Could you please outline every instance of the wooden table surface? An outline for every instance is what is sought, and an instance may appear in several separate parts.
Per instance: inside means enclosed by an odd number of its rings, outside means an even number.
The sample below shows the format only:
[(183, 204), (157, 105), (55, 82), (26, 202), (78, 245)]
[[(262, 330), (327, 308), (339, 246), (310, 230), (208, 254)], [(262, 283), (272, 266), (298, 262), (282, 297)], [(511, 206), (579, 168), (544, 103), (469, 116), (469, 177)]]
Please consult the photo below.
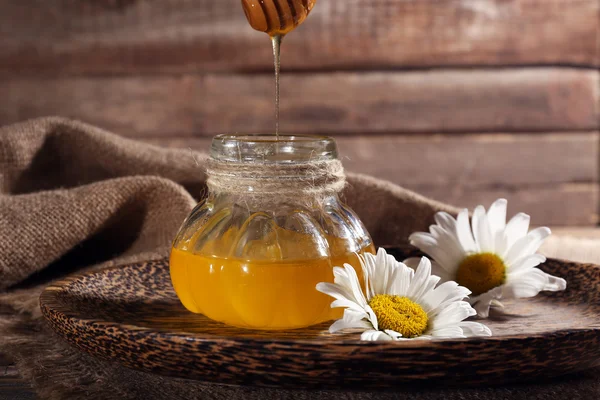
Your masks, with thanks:
[(29, 384), (23, 381), (14, 365), (6, 365), (10, 362), (5, 360), (1, 360), (0, 367), (0, 400), (30, 400), (37, 399)]
[[(18, 371), (10, 359), (5, 358), (0, 353), (0, 400), (33, 400), (37, 398), (34, 393), (29, 384), (23, 380)], [(565, 236), (570, 236), (582, 238), (587, 238), (600, 239), (600, 228), (594, 228), (562, 227), (552, 228), (554, 234)]]

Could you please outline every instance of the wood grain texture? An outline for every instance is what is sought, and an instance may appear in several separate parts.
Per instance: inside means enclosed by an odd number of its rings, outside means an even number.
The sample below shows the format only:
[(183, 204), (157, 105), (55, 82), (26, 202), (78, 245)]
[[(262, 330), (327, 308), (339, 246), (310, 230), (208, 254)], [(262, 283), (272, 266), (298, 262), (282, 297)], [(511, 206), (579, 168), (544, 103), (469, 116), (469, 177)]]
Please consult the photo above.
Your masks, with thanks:
[[(542, 267), (546, 272), (566, 278), (568, 285), (566, 292), (551, 293), (518, 302), (507, 302), (506, 314), (496, 314), (486, 322), (495, 335), (491, 338), (372, 343), (359, 341), (360, 333), (328, 334), (328, 323), (294, 331), (252, 331), (229, 327), (185, 310), (178, 300), (172, 288), (166, 261), (138, 263), (71, 278), (54, 284), (44, 291), (40, 299), (42, 311), (55, 331), (74, 346), (93, 355), (118, 362), (128, 367), (170, 376), (222, 383), (292, 388), (349, 389), (389, 388), (410, 384), (439, 384), (494, 384), (560, 375), (592, 367), (600, 363), (600, 297), (597, 287), (600, 283), (600, 267), (548, 259)], [(397, 251), (399, 258), (409, 253)]]
[(5, 380), (13, 378), (17, 378), (21, 375), (18, 372), (17, 368), (13, 365), (8, 365), (0, 364), (0, 374)]
[[(435, 66), (511, 65), (568, 65), (589, 66), (598, 65), (598, 2), (594, 0), (327, 0), (318, 3), (306, 23), (286, 39), (284, 50), (284, 67), (290, 69), (354, 69)], [(138, 73), (245, 70), (270, 70), (272, 61), (267, 35), (252, 30), (246, 21), (239, 0), (88, 1), (74, 0), (22, 0), (0, 3), (0, 73), (9, 75)]]
[[(566, 133), (535, 134), (527, 133), (508, 134), (438, 135), (406, 135), (343, 137), (336, 138), (345, 167), (348, 171), (364, 173), (393, 182), (429, 197), (458, 206), (472, 208), (480, 203), (489, 206), (498, 197), (508, 198), (511, 213), (523, 211), (531, 215), (534, 223), (546, 225), (572, 225), (591, 226), (598, 223), (598, 178), (599, 138), (597, 132), (579, 133)], [(152, 138), (143, 140), (164, 147), (178, 147), (206, 151), (210, 143), (210, 138)]]
[(531, 215), (533, 225), (573, 225), (590, 226), (597, 225), (599, 221), (598, 211), (599, 187), (597, 183), (551, 185), (538, 187), (496, 188), (492, 187), (470, 188), (459, 186), (433, 187), (412, 187), (412, 189), (428, 197), (461, 207), (466, 207), (473, 209), (477, 204), (482, 204), (488, 207), (498, 198), (506, 198), (509, 202), (509, 216), (521, 211)]
[(0, 362), (0, 399), (15, 400), (34, 400), (36, 397), (32, 390), (31, 385), (24, 381), (14, 365), (6, 364)]
[(13, 363), (12, 359), (5, 354), (0, 353), (0, 372), (2, 371), (1, 368), (3, 366), (8, 366), (13, 364)]
[(552, 231), (553, 235), (558, 236), (565, 236), (580, 239), (600, 239), (600, 228), (596, 227), (564, 226), (566, 227), (552, 227)]
[[(339, 156), (348, 171), (367, 174), (403, 185), (415, 187), (426, 186), (445, 186), (449, 184), (459, 184), (464, 187), (492, 186), (497, 187), (516, 187), (581, 182), (594, 182), (598, 180), (597, 166), (600, 155), (600, 137), (597, 131), (587, 132), (537, 133), (521, 132), (517, 133), (475, 134), (454, 135), (448, 134), (341, 136), (335, 137), (339, 151)], [(162, 147), (191, 149), (208, 152), (212, 138), (184, 137), (165, 137), (151, 138), (141, 137), (142, 141)]]
[[(354, 134), (413, 132), (455, 132), (589, 130), (598, 127), (599, 80), (597, 71), (565, 68), (526, 68), (514, 70), (447, 70), (414, 72), (285, 74), (282, 78), (281, 128), (286, 133)], [(56, 114), (80, 119), (128, 136), (209, 135), (220, 133), (270, 133), (274, 131), (273, 77), (269, 74), (259, 75), (187, 75), (179, 77), (49, 78), (0, 80), (0, 125), (35, 117)]]

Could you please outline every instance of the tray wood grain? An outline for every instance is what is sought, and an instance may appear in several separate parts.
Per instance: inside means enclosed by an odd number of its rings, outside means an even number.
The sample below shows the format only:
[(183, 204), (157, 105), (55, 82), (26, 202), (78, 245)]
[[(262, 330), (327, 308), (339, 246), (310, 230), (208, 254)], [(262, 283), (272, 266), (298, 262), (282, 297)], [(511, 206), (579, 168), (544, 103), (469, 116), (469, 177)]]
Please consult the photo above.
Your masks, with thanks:
[[(219, 383), (291, 388), (350, 389), (385, 389), (404, 385), (437, 384), (452, 385), (497, 384), (558, 376), (600, 365), (600, 267), (557, 260), (548, 260), (541, 269), (568, 280), (566, 292), (543, 295), (516, 303), (506, 302), (506, 314), (496, 313), (486, 322), (495, 335), (490, 338), (374, 343), (360, 341), (358, 332), (332, 335), (327, 332), (328, 323), (301, 330), (269, 332), (245, 330), (229, 327), (202, 316), (189, 313), (180, 304), (172, 288), (166, 259), (123, 266), (69, 278), (47, 288), (40, 297), (42, 312), (56, 332), (77, 348), (98, 357), (115, 361), (131, 368), (164, 375)], [(404, 251), (396, 250), (397, 255), (405, 255)]]

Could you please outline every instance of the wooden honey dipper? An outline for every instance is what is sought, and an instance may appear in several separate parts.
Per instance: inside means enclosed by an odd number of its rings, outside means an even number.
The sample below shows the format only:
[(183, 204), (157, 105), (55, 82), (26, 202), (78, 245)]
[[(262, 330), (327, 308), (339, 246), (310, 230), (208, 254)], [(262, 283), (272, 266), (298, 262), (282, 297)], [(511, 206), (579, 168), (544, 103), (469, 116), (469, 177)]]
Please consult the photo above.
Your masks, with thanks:
[(265, 32), (271, 36), (282, 36), (288, 33), (304, 22), (317, 0), (242, 0), (242, 4), (248, 21), (253, 28), (258, 31)]

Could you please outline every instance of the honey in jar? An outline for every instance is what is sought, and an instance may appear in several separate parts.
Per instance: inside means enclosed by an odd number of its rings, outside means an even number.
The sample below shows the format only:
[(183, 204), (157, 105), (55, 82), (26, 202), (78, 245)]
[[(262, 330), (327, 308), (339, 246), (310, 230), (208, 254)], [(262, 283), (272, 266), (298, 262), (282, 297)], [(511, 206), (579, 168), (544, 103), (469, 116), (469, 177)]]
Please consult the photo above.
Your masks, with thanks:
[(321, 137), (259, 136), (222, 135), (213, 140), (208, 171), (209, 196), (199, 204), (184, 223), (174, 242), (170, 260), (171, 276), (174, 288), (184, 306), (190, 311), (233, 326), (264, 330), (300, 328), (341, 317), (341, 310), (330, 308), (331, 299), (314, 288), (318, 282), (334, 282), (333, 267), (349, 263), (360, 271), (358, 254), (374, 251), (372, 241), (359, 219), (338, 197), (338, 192), (343, 186), (343, 170), (337, 158), (337, 149), (333, 139)]

